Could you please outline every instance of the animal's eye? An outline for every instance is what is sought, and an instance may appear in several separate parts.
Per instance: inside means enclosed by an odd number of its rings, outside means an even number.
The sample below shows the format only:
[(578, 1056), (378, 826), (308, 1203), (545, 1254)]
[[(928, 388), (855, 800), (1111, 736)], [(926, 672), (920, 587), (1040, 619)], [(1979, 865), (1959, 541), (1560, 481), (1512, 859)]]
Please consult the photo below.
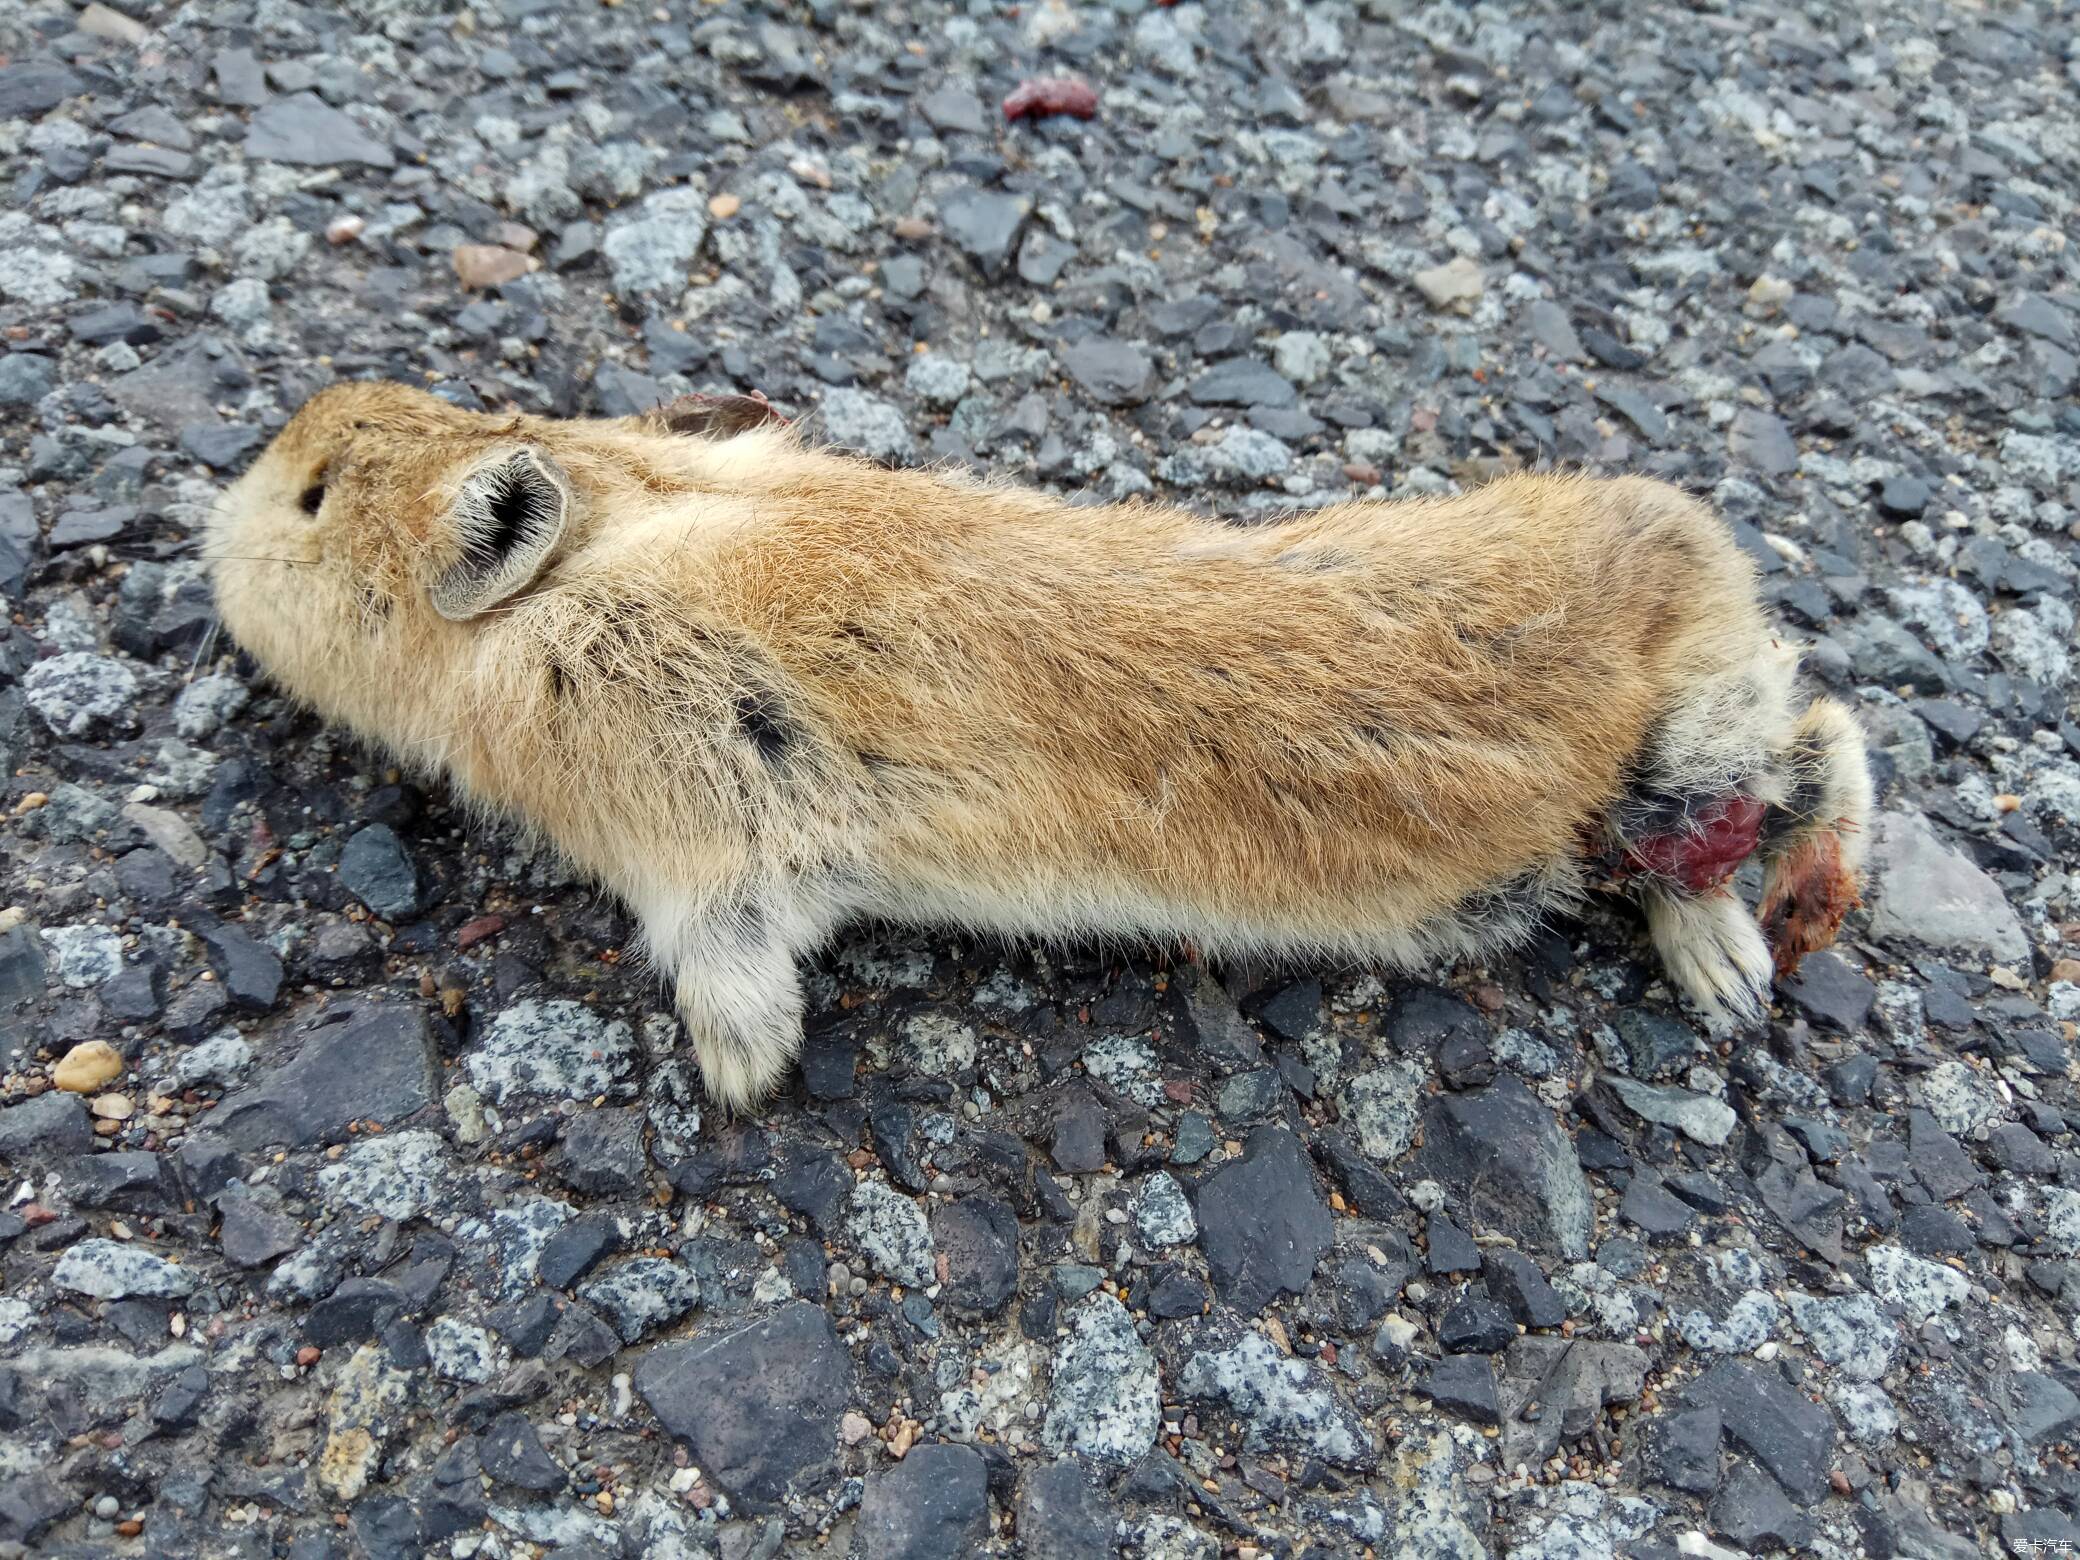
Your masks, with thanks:
[(307, 514), (316, 515), (319, 511), (324, 500), (326, 489), (322, 482), (306, 488), (301, 495), (299, 501), (301, 509)]

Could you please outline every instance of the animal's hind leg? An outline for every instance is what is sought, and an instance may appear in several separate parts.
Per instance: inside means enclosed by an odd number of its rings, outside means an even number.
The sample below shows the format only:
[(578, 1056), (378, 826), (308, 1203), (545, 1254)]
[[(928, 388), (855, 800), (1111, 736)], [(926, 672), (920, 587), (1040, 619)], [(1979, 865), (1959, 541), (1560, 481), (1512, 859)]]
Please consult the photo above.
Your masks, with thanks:
[(1630, 841), (1624, 860), (1634, 873), (1652, 939), (1670, 978), (1711, 1020), (1723, 1024), (1754, 1021), (1764, 1013), (1775, 967), (1761, 928), (1729, 884), (1736, 869), (1756, 848), (1765, 808), (1753, 798), (1738, 793), (1687, 809), (1679, 824)]
[(1872, 787), (1862, 732), (1851, 712), (1831, 699), (1818, 699), (1803, 712), (1779, 760), (1786, 781), (1784, 800), (1772, 810), (1762, 838), (1766, 867), (1760, 917), (1774, 947), (1780, 976), (1794, 975), (1803, 956), (1832, 944), (1846, 915), (1860, 902), (1862, 829), (1872, 807)]
[(1765, 1012), (1774, 970), (1772, 956), (1759, 925), (1737, 895), (1723, 887), (1698, 892), (1657, 884), (1642, 889), (1641, 896), (1651, 938), (1670, 979), (1714, 1022), (1727, 1025), (1754, 1022)]

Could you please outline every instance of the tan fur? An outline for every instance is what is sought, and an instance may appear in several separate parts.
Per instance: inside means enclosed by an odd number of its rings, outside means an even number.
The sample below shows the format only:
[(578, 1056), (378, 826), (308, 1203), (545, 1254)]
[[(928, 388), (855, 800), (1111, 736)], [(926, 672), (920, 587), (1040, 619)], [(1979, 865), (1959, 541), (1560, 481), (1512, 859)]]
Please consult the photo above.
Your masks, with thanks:
[[(580, 423), (467, 413), (402, 386), (350, 384), (314, 398), (225, 499), (209, 543), (225, 623), (289, 691), (493, 808), (526, 821), (629, 902), (677, 992), (712, 1092), (738, 1106), (775, 1085), (800, 1039), (793, 961), (849, 916), (872, 913), (1013, 934), (1181, 936), (1210, 951), (1257, 950), (1398, 963), (1479, 949), (1583, 891), (1593, 853), (1624, 844), (1624, 800), (1642, 784), (1679, 797), (1734, 789), (1784, 805), (1797, 733), (1793, 655), (1773, 642), (1746, 561), (1708, 510), (1646, 480), (1517, 475), (1451, 499), (1336, 506), (1249, 528), (1155, 506), (1072, 507), (1043, 494), (879, 468), (806, 448), (777, 426), (716, 438), (671, 433), (666, 416)], [(533, 585), (474, 619), (447, 621), (428, 597), (460, 552), (451, 514), (468, 480), (522, 450), (540, 455), (571, 493), (567, 525)], [(1699, 914), (1653, 887), (1657, 939), (1686, 991), (1723, 1011), (1753, 1010), (1768, 968), (1753, 921), (1737, 903)], [(307, 517), (298, 496), (323, 479), (324, 507)]]

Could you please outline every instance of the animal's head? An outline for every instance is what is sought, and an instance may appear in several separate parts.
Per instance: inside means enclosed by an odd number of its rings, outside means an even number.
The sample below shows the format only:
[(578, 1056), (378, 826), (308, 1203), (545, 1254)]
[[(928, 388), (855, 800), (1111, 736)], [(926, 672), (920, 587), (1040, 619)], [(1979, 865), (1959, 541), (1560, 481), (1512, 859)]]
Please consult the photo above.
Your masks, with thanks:
[(558, 566), (601, 530), (701, 484), (703, 445), (779, 421), (762, 401), (748, 397), (688, 397), (643, 416), (576, 422), (468, 411), (427, 392), (392, 383), (345, 383), (326, 389), (304, 406), (217, 506), (206, 543), (219, 607), (227, 628), (287, 690), (329, 715), (384, 740), (404, 737), (424, 710), (423, 689), (488, 649), (485, 631), (530, 592), (552, 587)]

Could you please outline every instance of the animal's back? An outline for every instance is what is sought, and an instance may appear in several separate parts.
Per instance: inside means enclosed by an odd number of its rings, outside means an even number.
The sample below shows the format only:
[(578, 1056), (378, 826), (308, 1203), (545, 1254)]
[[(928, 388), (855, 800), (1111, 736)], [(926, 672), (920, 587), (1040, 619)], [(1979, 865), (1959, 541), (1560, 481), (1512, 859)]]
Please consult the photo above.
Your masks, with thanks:
[(1022, 930), (1187, 926), (1206, 939), (1365, 951), (1521, 872), (1579, 853), (1582, 835), (1612, 804), (1668, 699), (1668, 660), (1714, 593), (1745, 632), (1739, 558), (1708, 518), (1664, 512), (1685, 502), (1656, 484), (1505, 480), (1455, 499), (1396, 505), (1346, 505), (1246, 528), (1152, 507), (1075, 508), (1013, 491), (951, 503), (930, 479), (875, 473), (870, 505), (830, 490), (846, 472), (766, 494), (685, 558), (685, 577), (720, 619), (746, 624), (787, 681), (790, 721), (829, 764), (852, 771), (887, 891), (911, 910)]

